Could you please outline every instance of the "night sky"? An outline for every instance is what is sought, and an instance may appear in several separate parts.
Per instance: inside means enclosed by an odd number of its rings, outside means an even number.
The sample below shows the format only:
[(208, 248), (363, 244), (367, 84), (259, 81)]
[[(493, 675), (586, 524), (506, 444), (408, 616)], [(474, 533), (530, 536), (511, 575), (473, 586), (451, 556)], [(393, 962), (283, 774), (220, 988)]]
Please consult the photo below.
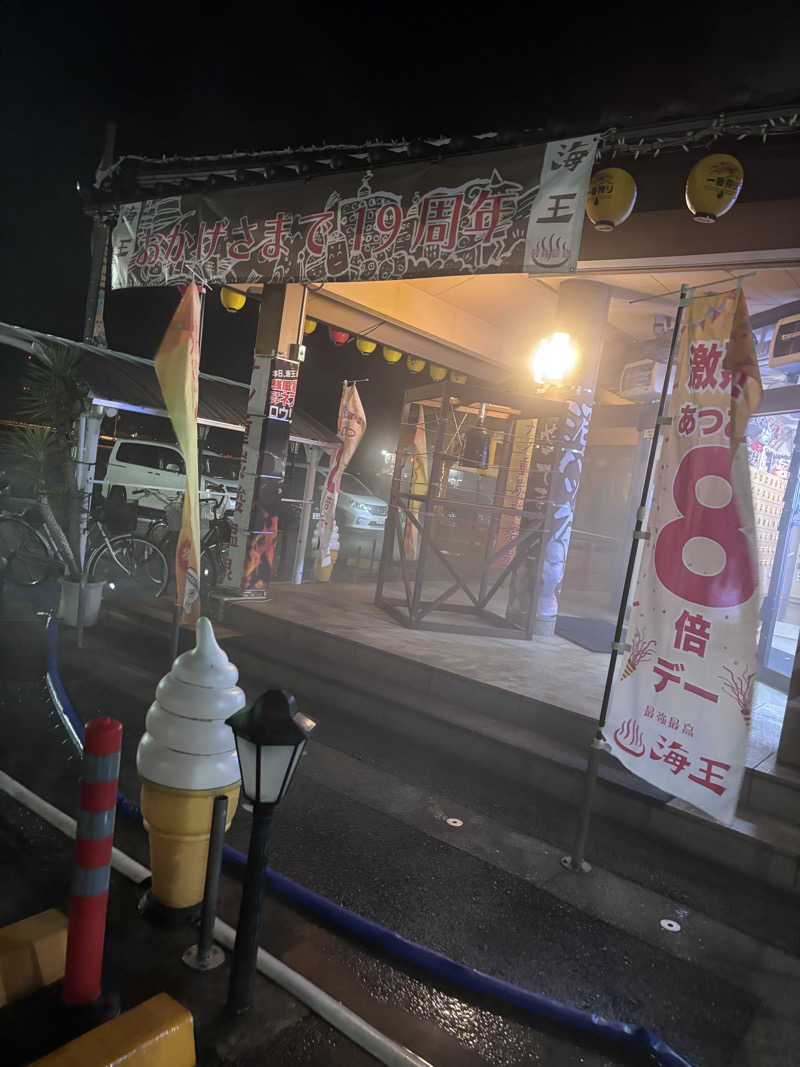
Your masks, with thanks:
[[(795, 101), (800, 95), (795, 52), (800, 19), (763, 4), (743, 17), (731, 12), (732, 5), (650, 6), (595, 5), (587, 16), (578, 4), (531, 5), (523, 15), (518, 7), (438, 5), (338, 5), (317, 10), (308, 5), (227, 5), (215, 9), (196, 5), (54, 5), (6, 0), (0, 18), (0, 96), (3, 106), (0, 320), (77, 338), (81, 333), (89, 261), (88, 224), (74, 183), (91, 181), (102, 150), (105, 119), (117, 122), (116, 154), (195, 154), (522, 128), (542, 130), (542, 138)], [(415, 381), (405, 370), (328, 345), (319, 331), (311, 341), (299, 403), (327, 424), (334, 424), (339, 384), (344, 376), (372, 377), (362, 390), (368, 415), (380, 424), (381, 447), (403, 390)], [(177, 292), (148, 290), (113, 293), (107, 301), (107, 339), (114, 348), (152, 357), (177, 300)], [(240, 315), (227, 315), (216, 305), (207, 312), (202, 369), (232, 377), (247, 378), (257, 310), (252, 303)], [(0, 389), (7, 394), (18, 357), (0, 347)]]

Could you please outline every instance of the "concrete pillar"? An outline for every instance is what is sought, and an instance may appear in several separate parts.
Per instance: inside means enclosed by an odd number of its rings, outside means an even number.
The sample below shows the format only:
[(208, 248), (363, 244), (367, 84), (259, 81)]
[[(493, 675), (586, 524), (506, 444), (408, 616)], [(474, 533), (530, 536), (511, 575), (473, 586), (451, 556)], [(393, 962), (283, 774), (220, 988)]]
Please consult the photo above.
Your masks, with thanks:
[(265, 286), (261, 300), (239, 477), (238, 493), (223, 585), (226, 590), (245, 596), (265, 596), (271, 580), (278, 529), (278, 517), (300, 364), (295, 357), (294, 347), (302, 341), (306, 298), (305, 286), (297, 284)]
[(554, 632), (571, 533), (575, 502), (580, 484), (586, 442), (607, 324), (610, 295), (609, 287), (590, 281), (572, 279), (562, 283), (559, 289), (555, 330), (568, 332), (580, 352), (580, 362), (574, 385), (568, 392), (568, 411), (562, 420), (540, 420), (531, 466), (531, 477), (538, 478), (540, 485), (540, 499), (544, 511), (545, 531), (535, 572), (538, 580), (535, 633), (548, 636)]

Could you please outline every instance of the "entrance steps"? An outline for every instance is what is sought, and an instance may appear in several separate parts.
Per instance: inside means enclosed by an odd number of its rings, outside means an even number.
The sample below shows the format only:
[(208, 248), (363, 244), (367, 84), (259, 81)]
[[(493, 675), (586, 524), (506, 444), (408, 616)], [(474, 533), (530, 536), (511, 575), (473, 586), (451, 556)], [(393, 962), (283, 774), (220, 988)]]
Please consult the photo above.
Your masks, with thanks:
[[(574, 808), (580, 801), (589, 744), (596, 730), (592, 720), (573, 711), (474, 680), (429, 664), (263, 610), (239, 599), (219, 602), (222, 623), (241, 634), (244, 647), (264, 665), (267, 660), (276, 685), (291, 688), (312, 710), (314, 706), (345, 710), (368, 721), (378, 716), (400, 717), (405, 709), (436, 720), (440, 727), (469, 733), (477, 742), (511, 749), (524, 764), (530, 786)], [(738, 814), (732, 827), (724, 826), (685, 802), (671, 797), (629, 774), (614, 759), (602, 755), (594, 812), (780, 889), (800, 894), (800, 772), (747, 769)]]

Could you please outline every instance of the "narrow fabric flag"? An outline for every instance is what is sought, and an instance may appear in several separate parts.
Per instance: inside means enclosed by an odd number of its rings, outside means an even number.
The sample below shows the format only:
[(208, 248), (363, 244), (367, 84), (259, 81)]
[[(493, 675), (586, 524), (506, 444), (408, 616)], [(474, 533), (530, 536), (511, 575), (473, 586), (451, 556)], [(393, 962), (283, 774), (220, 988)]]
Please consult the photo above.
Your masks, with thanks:
[(320, 517), (317, 528), (318, 538), (318, 554), (317, 571), (331, 566), (331, 537), (333, 532), (336, 508), (342, 475), (360, 442), (366, 428), (366, 418), (357, 388), (354, 384), (344, 384), (340, 401), (337, 433), (341, 442), (331, 462), (325, 488), (321, 502)]
[(98, 290), (98, 297), (92, 331), (92, 343), (102, 347), (108, 347), (104, 322), (104, 308), (108, 267), (108, 252), (109, 242), (106, 238), (101, 265)]
[(627, 636), (630, 649), (623, 655), (604, 732), (613, 754), (636, 775), (728, 823), (733, 820), (743, 775), (756, 677), (756, 637), (759, 615), (756, 541), (745, 432), (748, 420), (760, 401), (761, 383), (744, 295), (736, 289), (725, 296), (719, 316), (709, 315), (712, 297), (695, 298), (688, 310), (688, 329), (683, 331), (669, 411), (672, 421), (665, 436), (657, 464), (648, 526), (649, 538), (644, 543)]
[(182, 609), (184, 623), (192, 626), (200, 615), (199, 562), (200, 531), (197, 420), (199, 356), (200, 300), (197, 285), (191, 284), (186, 289), (158, 350), (155, 360), (155, 370), (168, 413), (185, 461), (186, 477), (182, 524), (177, 544), (175, 565), (176, 581), (176, 602)]
[[(503, 504), (504, 508), (513, 508), (521, 512), (524, 508), (528, 479), (538, 423), (538, 419), (517, 419), (514, 425), (511, 454)], [(521, 527), (521, 518), (503, 513), (500, 522), (496, 546), (498, 550), (504, 546), (513, 543), (519, 535)], [(501, 566), (506, 567), (513, 561), (516, 547), (511, 547), (500, 559)]]
[[(420, 496), (425, 495), (429, 487), (429, 475), (427, 451), (427, 441), (424, 409), (421, 403), (418, 407), (418, 415), (414, 435), (411, 456), (411, 473), (410, 494)], [(418, 554), (419, 531), (411, 518), (407, 516), (404, 534), (404, 551), (407, 559), (416, 559)], [(416, 519), (422, 506), (420, 500), (410, 500), (409, 511)]]

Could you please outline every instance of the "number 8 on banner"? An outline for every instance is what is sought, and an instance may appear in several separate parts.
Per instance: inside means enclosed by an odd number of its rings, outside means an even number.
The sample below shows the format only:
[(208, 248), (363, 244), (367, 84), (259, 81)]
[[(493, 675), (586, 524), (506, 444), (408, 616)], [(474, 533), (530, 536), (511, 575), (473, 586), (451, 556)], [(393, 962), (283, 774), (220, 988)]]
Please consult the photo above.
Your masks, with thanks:
[[(673, 498), (681, 516), (665, 524), (656, 541), (654, 556), (657, 575), (662, 585), (675, 595), (696, 604), (714, 608), (734, 607), (750, 599), (757, 583), (749, 542), (743, 531), (731, 481), (731, 454), (729, 448), (709, 445), (695, 447), (684, 456), (677, 469), (673, 484)], [(686, 547), (693, 538), (703, 538), (715, 543), (724, 553), (724, 566), (715, 573), (699, 573), (688, 566), (684, 556)], [(712, 506), (701, 501), (697, 493), (698, 482), (705, 477), (721, 478), (728, 486), (730, 497), (724, 505)]]

